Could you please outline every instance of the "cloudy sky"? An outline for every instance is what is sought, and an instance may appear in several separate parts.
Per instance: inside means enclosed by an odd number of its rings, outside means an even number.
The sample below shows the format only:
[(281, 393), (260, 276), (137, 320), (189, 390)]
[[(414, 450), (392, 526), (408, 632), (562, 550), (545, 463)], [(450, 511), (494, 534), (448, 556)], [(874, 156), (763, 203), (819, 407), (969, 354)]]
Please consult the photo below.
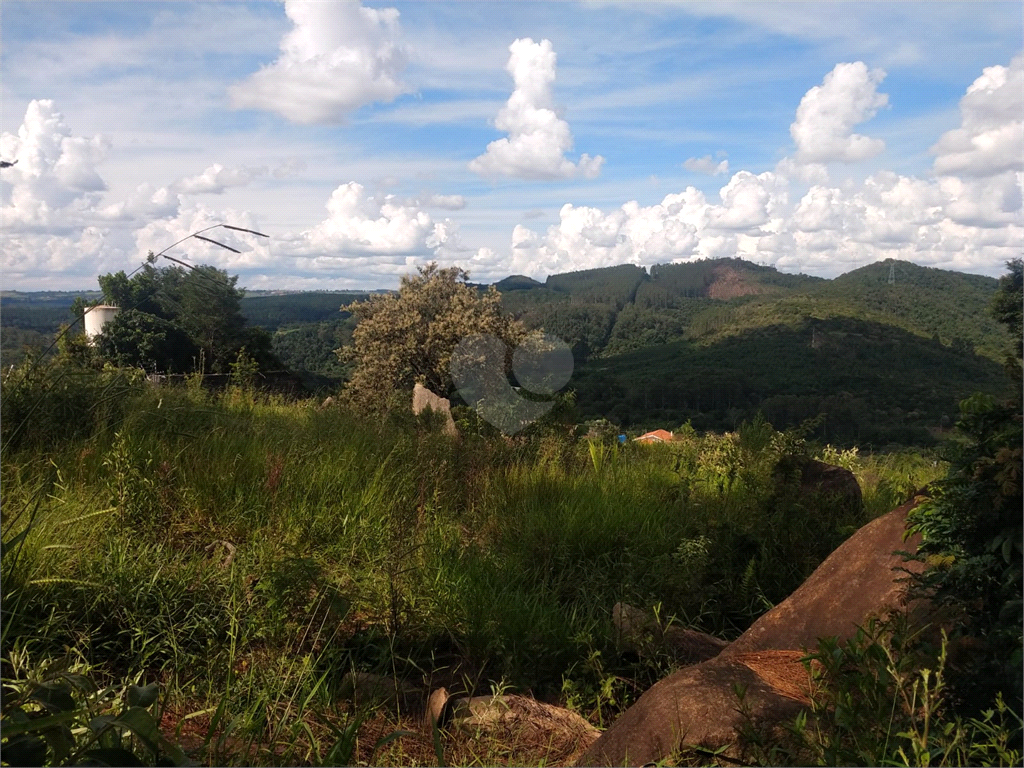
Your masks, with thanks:
[(248, 288), (394, 287), (400, 275), (430, 260), (469, 268), (473, 280), (490, 281), (515, 273), (533, 276), (624, 263), (643, 265), (734, 255), (789, 271), (831, 276), (886, 257), (995, 276), (1024, 248), (1024, 24), (1019, 3), (446, 3), (270, 2), (228, 3), (49, 3), (4, 1), (0, 21), (0, 159), (17, 164), (0, 171), (2, 288), (23, 290), (96, 288), (96, 274), (139, 266), (148, 250), (159, 251), (192, 231), (221, 222), (265, 231), (268, 241), (221, 230), (217, 235), (240, 255), (194, 239), (168, 253), (227, 269)]

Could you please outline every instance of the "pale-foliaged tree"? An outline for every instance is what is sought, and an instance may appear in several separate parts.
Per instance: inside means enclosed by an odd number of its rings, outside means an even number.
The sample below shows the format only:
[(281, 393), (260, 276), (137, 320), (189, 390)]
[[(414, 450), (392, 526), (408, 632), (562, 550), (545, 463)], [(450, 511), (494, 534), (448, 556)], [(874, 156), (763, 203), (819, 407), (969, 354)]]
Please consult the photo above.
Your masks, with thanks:
[(451, 397), (454, 393), (450, 366), (453, 351), (462, 339), (475, 334), (487, 334), (502, 340), (511, 352), (526, 335), (521, 323), (503, 314), (500, 295), (493, 286), (483, 292), (468, 283), (469, 273), (459, 267), (441, 268), (432, 263), (419, 269), (417, 274), (402, 277), (398, 294), (380, 295), (343, 307), (358, 319), (351, 346), (336, 350), (342, 361), (356, 361), (356, 367), (346, 390), (347, 398), (356, 406), (372, 410), (383, 409), (396, 393), (406, 394), (417, 381), (441, 396)]

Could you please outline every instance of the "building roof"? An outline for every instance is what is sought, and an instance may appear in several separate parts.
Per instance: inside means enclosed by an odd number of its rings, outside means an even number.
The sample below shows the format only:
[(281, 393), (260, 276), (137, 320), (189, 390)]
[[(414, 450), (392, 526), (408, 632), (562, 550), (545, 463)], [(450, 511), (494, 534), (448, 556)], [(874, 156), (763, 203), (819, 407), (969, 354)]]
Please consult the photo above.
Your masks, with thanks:
[(635, 439), (638, 441), (651, 442), (668, 442), (674, 440), (673, 433), (663, 429), (659, 429), (644, 434)]

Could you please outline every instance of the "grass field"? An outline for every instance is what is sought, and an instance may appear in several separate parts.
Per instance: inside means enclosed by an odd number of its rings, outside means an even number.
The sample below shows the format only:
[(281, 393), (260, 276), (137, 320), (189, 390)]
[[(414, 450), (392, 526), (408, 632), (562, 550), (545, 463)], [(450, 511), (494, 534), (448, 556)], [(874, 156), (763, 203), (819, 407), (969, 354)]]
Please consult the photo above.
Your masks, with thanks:
[[(609, 613), (617, 600), (653, 609), (681, 624), (731, 639), (796, 587), (842, 540), (870, 518), (891, 509), (945, 470), (940, 462), (919, 452), (868, 456), (811, 445), (758, 421), (729, 434), (690, 435), (670, 446), (588, 442), (564, 424), (537, 425), (527, 436), (447, 438), (407, 412), (372, 421), (342, 409), (269, 398), (235, 387), (215, 395), (193, 386), (155, 388), (119, 372), (70, 372), (52, 368), (32, 376), (16, 371), (3, 380), (3, 667), (6, 684), (68, 660), (103, 681), (159, 682), (165, 726), (179, 738), (206, 744), (201, 759), (210, 764), (317, 764), (341, 760), (370, 761), (369, 745), (404, 722), (383, 713), (355, 713), (340, 694), (346, 672), (360, 670), (482, 693), (504, 689), (571, 706), (601, 726), (669, 670), (669, 661), (626, 659), (615, 652)], [(779, 458), (793, 453), (816, 455), (854, 470), (865, 494), (865, 510), (841, 515), (776, 484), (771, 474)], [(459, 764), (536, 763), (545, 757), (500, 745), (464, 744), (444, 759)], [(371, 758), (379, 764), (438, 762), (432, 744), (410, 735), (389, 743)]]

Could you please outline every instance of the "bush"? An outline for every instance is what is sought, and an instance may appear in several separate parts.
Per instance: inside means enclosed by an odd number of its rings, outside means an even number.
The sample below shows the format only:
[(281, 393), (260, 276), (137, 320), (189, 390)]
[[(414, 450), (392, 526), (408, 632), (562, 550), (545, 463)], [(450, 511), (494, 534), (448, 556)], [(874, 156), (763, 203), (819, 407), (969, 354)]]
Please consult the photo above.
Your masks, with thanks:
[(937, 650), (922, 642), (920, 631), (911, 631), (905, 618), (894, 618), (886, 623), (870, 622), (848, 641), (840, 644), (835, 638), (824, 638), (804, 662), (812, 680), (811, 706), (786, 728), (786, 735), (766, 734), (749, 721), (745, 738), (756, 765), (894, 765), (911, 766), (1020, 765), (1021, 718), (998, 695), (977, 717), (963, 718), (951, 711), (945, 680), (947, 642), (944, 634)]
[(180, 747), (168, 741), (159, 730), (158, 698), (159, 690), (156, 684), (141, 686), (125, 683), (100, 688), (85, 665), (32, 664), (24, 654), (16, 651), (9, 658), (15, 677), (4, 680), (1, 724), (3, 761), (8, 766), (114, 765), (190, 765)]
[(142, 371), (128, 369), (109, 369), (100, 371), (52, 362), (47, 362), (36, 365), (27, 364), (4, 375), (0, 387), (0, 401), (2, 405), (0, 432), (4, 452), (25, 447), (40, 449), (51, 448), (68, 441), (86, 438), (117, 425), (130, 409), (131, 399), (143, 390)]

